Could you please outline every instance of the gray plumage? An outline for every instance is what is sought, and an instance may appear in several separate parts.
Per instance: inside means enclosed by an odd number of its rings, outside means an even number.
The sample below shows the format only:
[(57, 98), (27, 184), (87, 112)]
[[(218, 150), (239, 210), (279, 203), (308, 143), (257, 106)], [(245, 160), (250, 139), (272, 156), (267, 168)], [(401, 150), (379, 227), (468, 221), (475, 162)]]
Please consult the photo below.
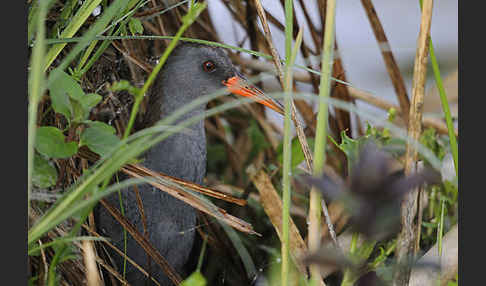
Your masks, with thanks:
[[(151, 90), (146, 123), (150, 125), (199, 97), (216, 91), (224, 87), (223, 81), (235, 75), (236, 71), (223, 49), (188, 43), (178, 46), (171, 54), (160, 73)], [(184, 266), (188, 259), (194, 242), (196, 221), (196, 210), (183, 202), (147, 184), (138, 186), (145, 213), (150, 242), (181, 276), (185, 277)], [(145, 153), (143, 165), (153, 170), (202, 185), (206, 170), (206, 140), (203, 119), (188, 128), (190, 132), (178, 133), (172, 135)], [(169, 279), (158, 265), (152, 260), (148, 266), (148, 258), (144, 250), (127, 233), (127, 255), (146, 270), (163, 285), (173, 285)], [(97, 206), (95, 210), (97, 226), (104, 236), (110, 237), (114, 245), (123, 251), (124, 247), (123, 229), (102, 206)], [(122, 191), (125, 216), (143, 234), (143, 227), (137, 204), (135, 192), (131, 189)], [(127, 262), (127, 281), (132, 285), (151, 285), (145, 276)], [(179, 122), (205, 112), (205, 106), (201, 105), (194, 110), (183, 115)], [(123, 258), (111, 250), (110, 254), (115, 261), (119, 272), (123, 274)], [(107, 198), (109, 204), (118, 208), (120, 204), (117, 193)], [(214, 64), (215, 70), (205, 70), (204, 65), (208, 61)]]

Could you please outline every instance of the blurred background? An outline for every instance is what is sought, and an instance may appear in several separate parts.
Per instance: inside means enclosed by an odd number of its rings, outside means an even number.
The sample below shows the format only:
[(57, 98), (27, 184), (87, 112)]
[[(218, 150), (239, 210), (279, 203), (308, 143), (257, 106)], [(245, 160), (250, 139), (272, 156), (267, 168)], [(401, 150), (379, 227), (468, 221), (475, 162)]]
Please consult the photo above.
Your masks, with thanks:
[[(342, 60), (347, 79), (355, 88), (369, 92), (394, 104), (398, 104), (396, 95), (377, 42), (361, 2), (357, 0), (347, 0), (337, 2), (336, 31), (336, 38), (340, 55), (335, 53), (335, 57), (340, 56)], [(374, 0), (373, 3), (391, 47), (392, 52), (403, 76), (409, 97), (411, 96), (413, 68), (420, 23), (420, 14), (419, 1), (383, 0)], [(443, 79), (448, 79), (445, 84), (453, 115), (457, 117), (458, 26), (458, 1), (453, 0), (434, 1), (434, 7), (431, 30), (431, 34)], [(223, 43), (238, 46), (242, 41), (245, 48), (251, 48), (244, 29), (233, 17), (223, 0), (208, 0), (208, 7), (214, 27)], [(425, 97), (425, 114), (440, 116), (440, 102), (437, 94), (429, 61), (427, 89), (432, 96)], [(284, 24), (284, 11), (279, 1), (268, 1), (262, 1), (265, 10), (280, 22)], [(284, 33), (273, 24), (269, 22), (274, 42), (281, 56), (285, 56)], [(320, 30), (320, 22), (317, 1), (302, 1), (306, 6), (307, 11), (314, 24)], [(385, 117), (387, 112), (359, 100), (356, 102), (359, 108)], [(301, 1), (294, 1), (296, 16), (300, 26), (306, 26), (303, 10), (300, 5)], [(275, 78), (264, 81), (265, 91), (279, 90), (280, 86)], [(311, 49), (315, 49), (309, 30), (304, 28), (304, 42), (308, 43)], [(312, 91), (311, 85), (298, 82), (297, 86), (303, 91)], [(267, 115), (276, 120), (282, 119), (272, 111), (267, 111)], [(321, 59), (320, 58), (309, 58), (315, 68)], [(297, 59), (297, 63), (305, 65), (301, 52)], [(243, 53), (242, 57), (250, 57)]]

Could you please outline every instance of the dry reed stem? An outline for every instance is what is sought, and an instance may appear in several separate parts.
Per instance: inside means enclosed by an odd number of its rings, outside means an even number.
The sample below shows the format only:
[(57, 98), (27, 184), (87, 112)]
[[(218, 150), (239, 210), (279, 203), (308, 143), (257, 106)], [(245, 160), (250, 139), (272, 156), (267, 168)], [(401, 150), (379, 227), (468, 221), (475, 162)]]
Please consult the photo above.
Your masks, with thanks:
[(131, 55), (130, 52), (124, 49), (118, 45), (116, 41), (112, 41), (111, 43), (119, 52), (123, 54), (123, 56), (127, 58), (129, 61), (129, 63), (131, 63), (137, 66), (142, 69), (149, 74), (152, 72), (153, 68), (153, 67), (143, 62), (142, 60), (135, 58), (135, 56)]
[(247, 202), (246, 200), (234, 197), (220, 192), (216, 190), (207, 188), (191, 182), (186, 181), (158, 172), (157, 174), (161, 177), (176, 183), (180, 185), (188, 188), (199, 193), (219, 199), (242, 206), (246, 206)]
[[(342, 227), (346, 224), (349, 219), (349, 215), (345, 212), (344, 206), (338, 201), (334, 201), (329, 203), (328, 207), (329, 217), (329, 221), (333, 224), (335, 233), (339, 233), (340, 232)], [(326, 218), (326, 222), (323, 222), (321, 227), (323, 240), (324, 238), (325, 240), (330, 232), (329, 232), (327, 219)]]
[[(395, 105), (384, 100), (371, 94), (357, 89), (352, 87), (347, 87), (350, 91), (350, 95), (356, 98), (364, 101), (372, 105), (385, 110), (388, 110), (392, 108), (396, 110), (398, 115), (402, 118), (404, 113), (400, 107), (400, 106)], [(440, 119), (428, 116), (424, 116), (422, 119), (422, 124), (427, 128), (433, 128), (437, 130), (441, 134), (448, 134), (448, 130), (446, 124)], [(457, 128), (455, 131), (456, 135), (458, 134)]]
[(141, 219), (143, 228), (143, 234), (148, 240), (149, 238), (147, 229), (147, 222), (145, 214), (145, 212), (140, 194), (139, 190), (137, 185), (134, 185), (133, 188), (136, 196), (137, 204), (137, 205)]
[[(425, 92), (426, 74), (430, 37), (430, 30), (433, 4), (433, 0), (425, 0), (423, 4), (423, 8), (414, 69), (412, 96), (412, 102), (409, 115), (408, 136), (414, 140), (418, 140), (422, 131), (422, 125), (423, 99)], [(417, 190), (414, 190), (405, 196), (401, 206), (401, 219), (402, 229), (397, 239), (397, 244), (396, 255), (398, 264), (403, 262), (404, 266), (399, 268), (394, 275), (393, 285), (397, 286), (408, 285), (411, 269), (409, 265), (404, 263), (413, 253), (415, 235), (413, 221), (416, 214), (417, 202)], [(405, 174), (409, 175), (417, 169), (416, 163), (418, 155), (417, 151), (411, 144), (407, 144), (405, 163)]]
[[(96, 257), (96, 262), (109, 272), (112, 275), (123, 285), (130, 286), (130, 284), (123, 278), (121, 274), (117, 272), (114, 268), (105, 263), (106, 262), (101, 259), (102, 258)], [(111, 282), (116, 285), (115, 282), (115, 281), (111, 276)], [(161, 286), (158, 284), (157, 284), (157, 285)]]
[[(161, 15), (157, 15), (156, 18), (157, 18), (157, 22), (159, 25), (159, 30), (160, 28), (159, 34), (162, 35), (166, 35), (166, 33), (162, 20)], [(151, 0), (152, 5), (155, 9), (157, 6), (156, 2), (155, 0)], [(166, 45), (168, 45), (168, 40), (165, 40)]]
[(82, 246), (84, 261), (86, 269), (86, 275), (87, 285), (90, 286), (100, 286), (102, 285), (97, 266), (96, 261), (96, 254), (95, 254), (92, 242), (86, 240), (82, 242)]
[[(246, 205), (246, 200), (234, 197), (225, 193), (223, 193), (213, 189), (207, 188), (197, 184), (179, 179), (159, 172), (155, 172), (138, 164), (127, 164), (120, 169), (127, 174), (130, 175), (126, 170), (131, 170), (131, 172), (134, 172), (143, 177), (144, 176), (162, 177), (163, 179), (168, 180), (176, 184), (181, 185), (190, 189), (193, 191), (209, 196), (229, 202), (237, 204), (241, 206)], [(99, 156), (88, 149), (81, 148), (78, 154), (83, 158), (93, 161), (93, 162), (98, 160)]]
[[(43, 265), (44, 263), (44, 277), (43, 277), (45, 282), (47, 281), (48, 273), (49, 273), (48, 271), (49, 263), (48, 265), (47, 260), (44, 249), (43, 248), (40, 249)], [(40, 240), (38, 240), (40, 248), (41, 247), (42, 247), (42, 241)]]
[[(335, 109), (335, 112), (339, 130), (335, 130), (338, 134), (341, 130), (345, 130), (347, 135), (351, 137), (352, 128), (351, 123), (351, 114), (346, 110), (339, 109)], [(337, 41), (335, 40), (334, 60), (332, 72), (332, 76), (337, 79), (343, 82), (347, 82), (347, 80), (342, 61), (339, 52)], [(350, 96), (349, 91), (346, 86), (341, 83), (334, 81), (333, 85), (333, 93), (330, 95), (339, 99), (345, 101), (353, 103), (355, 102), (354, 98)], [(361, 130), (358, 131), (361, 132)]]
[[(129, 263), (136, 268), (143, 274), (147, 277), (150, 277), (153, 282), (157, 285), (160, 286), (158, 282), (153, 276), (149, 276), (149, 273), (129, 257), (122, 251), (115, 246), (107, 240), (102, 242), (102, 243), (107, 245), (116, 252), (122, 257), (127, 260), (128, 264)], [(110, 269), (107, 269), (109, 272), (119, 279), (122, 283), (126, 283), (119, 273), (115, 270), (110, 267)], [(96, 236), (97, 237), (102, 237), (100, 234), (95, 231), (91, 230), (87, 225), (83, 224), (82, 227), (86, 230), (92, 235)], [(101, 265), (106, 268), (107, 265)], [(97, 258), (98, 263), (101, 258), (98, 260)]]
[[(387, 38), (384, 30), (378, 17), (371, 0), (360, 0), (365, 10), (369, 20), (383, 57), (389, 75), (395, 90), (401, 109), (407, 111), (410, 109), (410, 101), (408, 97), (405, 84), (402, 76), (398, 66), (391, 50), (391, 47)], [(403, 117), (407, 126), (408, 126), (408, 114), (404, 112)]]
[[(250, 165), (247, 170), (251, 180), (260, 194), (260, 202), (276, 231), (280, 239), (282, 239), (282, 209), (283, 207), (281, 199), (274, 187), (269, 176), (262, 170), (257, 171), (253, 165)], [(306, 278), (308, 277), (305, 265), (302, 263), (301, 258), (308, 250), (306, 245), (298, 229), (292, 219), (291, 217), (289, 220), (289, 251), (294, 263), (301, 274), (303, 274)]]
[[(262, 24), (264, 30), (266, 42), (270, 49), (273, 61), (277, 71), (280, 83), (284, 89), (284, 72), (282, 66), (280, 57), (274, 45), (269, 27), (267, 21), (266, 17), (265, 12), (259, 0), (254, 0), (255, 2), (257, 12)], [(292, 99), (291, 109), (292, 113), (292, 118), (294, 122), (296, 128), (296, 132), (304, 154), (305, 159), (309, 172), (311, 172), (313, 165), (313, 161), (312, 154), (308, 145), (305, 134), (302, 127), (300, 122), (297, 116), (297, 112), (294, 104)]]
[(330, 234), (333, 241), (336, 247), (336, 248), (341, 249), (341, 248), (337, 239), (336, 232), (335, 234), (333, 223), (327, 210), (328, 209), (323, 206), (325, 206), (325, 202), (323, 199), (321, 202), (323, 212), (325, 217), (325, 221)]
[[(216, 212), (208, 208), (205, 202), (202, 201), (195, 196), (179, 188), (165, 185), (153, 181), (147, 182), (156, 188), (169, 194), (199, 210), (224, 222), (236, 229), (244, 233), (260, 235), (259, 233), (255, 232), (250, 224), (240, 219), (229, 214), (223, 209), (216, 207)], [(160, 173), (152, 171), (142, 166), (136, 166), (132, 165), (123, 167), (122, 170), (129, 175), (136, 178), (152, 177), (155, 178), (160, 177)]]
[[(254, 231), (252, 225), (243, 220), (229, 214), (222, 208), (217, 207), (215, 212), (208, 207), (205, 202), (202, 201), (197, 197), (187, 192), (181, 188), (166, 185), (153, 181), (149, 181), (148, 183), (156, 188), (169, 194), (199, 210), (224, 222), (238, 230), (245, 233), (261, 236), (260, 234)], [(200, 186), (199, 185), (172, 177), (159, 172), (156, 172), (137, 164), (128, 164), (120, 168), (123, 172), (135, 178), (142, 178), (147, 177), (158, 178), (162, 177), (175, 183), (189, 188), (197, 192), (201, 192), (208, 195), (219, 198), (223, 198), (228, 201), (242, 205), (246, 204), (246, 201), (241, 199), (235, 198), (226, 194)], [(80, 150), (80, 155), (87, 159), (96, 160), (97, 155), (88, 150)]]

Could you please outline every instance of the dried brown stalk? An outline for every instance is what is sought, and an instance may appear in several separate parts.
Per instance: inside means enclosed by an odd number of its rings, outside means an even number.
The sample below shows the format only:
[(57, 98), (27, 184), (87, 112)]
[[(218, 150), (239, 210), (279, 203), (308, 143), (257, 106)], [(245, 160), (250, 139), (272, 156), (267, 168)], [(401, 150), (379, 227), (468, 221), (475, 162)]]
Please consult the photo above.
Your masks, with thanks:
[(96, 256), (92, 242), (86, 240), (82, 242), (82, 247), (84, 259), (84, 261), (86, 269), (86, 275), (87, 285), (90, 286), (101, 286), (102, 284), (96, 263)]
[[(260, 194), (260, 202), (263, 207), (265, 212), (270, 219), (280, 239), (282, 235), (282, 202), (271, 181), (270, 177), (262, 170), (257, 171), (252, 164), (250, 165), (247, 170), (251, 178), (251, 180), (259, 192)], [(291, 218), (289, 220), (289, 252), (299, 272), (307, 277), (307, 271), (305, 266), (301, 260), (302, 255), (306, 253), (308, 249), (298, 229)]]
[[(157, 15), (156, 17), (157, 19), (157, 23), (158, 21), (160, 31), (159, 32), (160, 35), (166, 35), (165, 29), (163, 24), (162, 22), (161, 15)], [(155, 0), (151, 0), (152, 6), (152, 7), (156, 8), (157, 6), (156, 2)]]
[[(158, 282), (153, 276), (149, 276), (148, 272), (139, 265), (129, 257), (122, 251), (118, 249), (118, 248), (108, 241), (103, 241), (102, 243), (107, 245), (112, 249), (117, 252), (120, 256), (127, 260), (127, 262), (134, 266), (136, 268), (147, 277), (150, 277), (151, 279), (155, 284), (161, 286)], [(81, 226), (86, 230), (92, 235), (93, 235), (97, 237), (103, 237), (95, 231), (91, 230), (91, 228), (84, 224)], [(121, 282), (125, 283), (122, 277), (113, 268), (113, 272), (109, 270), (111, 274), (118, 278)], [(107, 266), (103, 265), (102, 266), (106, 268), (106, 267)], [(98, 259), (96, 260), (101, 264)]]
[[(352, 87), (347, 87), (350, 91), (350, 95), (356, 98), (364, 101), (375, 106), (383, 109), (388, 110), (392, 108), (397, 111), (398, 115), (402, 117), (404, 113), (400, 107), (400, 106), (395, 105), (364, 91), (361, 91)], [(441, 120), (433, 117), (427, 116), (422, 117), (422, 123), (424, 127), (436, 129), (440, 134), (448, 134), (448, 130), (446, 124)], [(458, 130), (455, 130), (456, 135), (458, 134)]]
[[(255, 232), (250, 224), (240, 219), (229, 214), (223, 209), (216, 207), (216, 211), (211, 210), (206, 204), (195, 196), (179, 188), (169, 186), (153, 181), (148, 181), (149, 184), (181, 200), (195, 208), (207, 214), (223, 221), (234, 228), (245, 233), (261, 235)], [(136, 166), (136, 169), (132, 164), (131, 166), (127, 165), (121, 169), (129, 175), (136, 178), (152, 177), (155, 178), (166, 176), (170, 178), (172, 177), (165, 175), (162, 176), (158, 173), (141, 166)], [(190, 183), (173, 178), (172, 179), (178, 180), (178, 183), (189, 185)], [(225, 193), (224, 196), (229, 197)]]
[[(255, 4), (259, 18), (260, 18), (264, 30), (266, 43), (270, 49), (273, 61), (277, 70), (279, 80), (283, 89), (284, 81), (284, 74), (282, 66), (280, 57), (274, 45), (269, 27), (266, 18), (265, 12), (259, 0), (255, 0)], [(309, 147), (307, 142), (306, 137), (301, 124), (297, 116), (297, 112), (294, 104), (292, 99), (291, 112), (292, 110), (292, 118), (294, 122), (296, 128), (296, 132), (304, 154), (305, 159), (309, 172), (313, 169), (313, 161), (312, 154)]]
[[(341, 130), (346, 131), (347, 135), (351, 137), (351, 115), (348, 111), (339, 109), (335, 109), (336, 117), (338, 125), (338, 130), (334, 130), (338, 135)], [(335, 39), (335, 54), (332, 72), (333, 72), (332, 76), (340, 81), (347, 82), (347, 80), (341, 58), (339, 55), (338, 45)], [(349, 92), (345, 85), (339, 82), (334, 81), (333, 86), (333, 93), (330, 95), (344, 101), (354, 103), (354, 98), (350, 96)], [(344, 155), (343, 157), (344, 161), (345, 159)]]
[(215, 190), (200, 186), (200, 185), (173, 177), (164, 174), (159, 172), (158, 175), (163, 178), (178, 183), (179, 185), (187, 187), (197, 192), (216, 198), (229, 202), (237, 204), (241, 206), (245, 206), (247, 202), (246, 200), (237, 198), (220, 192)]
[[(47, 276), (49, 272), (48, 271), (49, 263), (48, 265), (47, 260), (45, 252), (43, 248), (40, 249), (43, 265), (44, 263), (44, 276), (39, 276), (42, 277), (43, 277), (46, 282), (47, 280)], [(43, 241), (39, 240), (39, 246), (42, 247), (42, 242)]]
[[(423, 9), (414, 69), (412, 96), (412, 104), (410, 109), (408, 131), (408, 136), (414, 140), (418, 140), (422, 131), (422, 126), (423, 98), (425, 93), (426, 73), (430, 39), (430, 30), (433, 4), (433, 0), (425, 0), (423, 3)], [(402, 229), (397, 239), (397, 247), (396, 252), (397, 262), (405, 264), (406, 266), (399, 268), (394, 275), (393, 285), (397, 286), (408, 285), (411, 269), (409, 265), (404, 263), (413, 254), (415, 235), (413, 221), (416, 214), (417, 202), (417, 190), (414, 190), (405, 196), (401, 206), (402, 214), (401, 222)], [(409, 175), (417, 169), (416, 163), (418, 155), (416, 150), (411, 144), (407, 144), (405, 163), (405, 174)]]
[[(371, 0), (360, 0), (365, 10), (369, 20), (383, 57), (389, 75), (393, 84), (401, 109), (407, 111), (410, 109), (410, 102), (406, 91), (406, 87), (398, 66), (395, 60), (392, 52), (391, 47), (388, 41), (383, 28), (372, 3)], [(406, 125), (408, 125), (408, 114), (405, 112), (403, 115)]]
[[(138, 164), (126, 164), (124, 168), (123, 166), (121, 170), (130, 175), (126, 170), (131, 170), (131, 172), (138, 173), (139, 177), (142, 176), (151, 176), (152, 173), (156, 177), (161, 177), (166, 180), (172, 181), (173, 183), (181, 185), (190, 189), (196, 192), (229, 202), (237, 204), (241, 206), (246, 205), (246, 200), (240, 199), (218, 191), (216, 190), (210, 189), (194, 183), (185, 181), (159, 172), (154, 172)], [(82, 157), (92, 161), (98, 160), (98, 155), (85, 148), (81, 148), (78, 154)]]
[[(112, 275), (122, 283), (122, 285), (130, 286), (130, 284), (123, 278), (121, 274), (117, 272), (114, 268), (106, 264), (101, 258), (97, 257), (96, 258), (96, 262), (109, 272)], [(116, 281), (112, 278), (111, 282), (116, 285), (115, 282)], [(159, 285), (158, 283), (157, 285)]]
[(116, 41), (112, 41), (111, 43), (119, 52), (123, 54), (123, 56), (127, 58), (130, 61), (128, 62), (134, 64), (137, 66), (142, 69), (149, 74), (151, 73), (152, 69), (153, 68), (149, 65), (143, 62), (142, 60), (135, 58), (135, 56), (131, 55), (130, 52), (124, 49), (118, 45)]
[(143, 229), (143, 235), (148, 239), (147, 224), (146, 215), (145, 217), (145, 212), (140, 194), (139, 190), (137, 185), (134, 185), (133, 188), (136, 196), (137, 204), (142, 223)]

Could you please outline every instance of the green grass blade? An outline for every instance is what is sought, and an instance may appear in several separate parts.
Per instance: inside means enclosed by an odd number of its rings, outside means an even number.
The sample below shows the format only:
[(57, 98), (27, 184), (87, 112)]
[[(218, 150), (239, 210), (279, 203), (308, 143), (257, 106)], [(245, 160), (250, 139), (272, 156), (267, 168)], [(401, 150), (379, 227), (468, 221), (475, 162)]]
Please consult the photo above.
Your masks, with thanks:
[[(336, 0), (327, 0), (325, 28), (321, 64), (321, 73), (319, 91), (319, 96), (320, 100), (318, 108), (316, 132), (314, 150), (314, 168), (313, 172), (314, 176), (320, 176), (322, 172), (325, 163), (326, 155), (325, 151), (326, 147), (328, 112), (328, 100), (330, 96), (331, 77), (332, 73), (335, 36), (335, 16)], [(322, 199), (320, 194), (315, 188), (311, 188), (309, 212), (310, 221), (309, 230), (309, 250), (314, 251), (319, 247), (320, 241), (321, 209), (321, 203)], [(318, 267), (311, 265), (311, 280), (314, 285), (322, 279)]]
[[(93, 11), (101, 2), (101, 0), (94, 0), (90, 1), (85, 1), (79, 9), (68, 25), (63, 31), (60, 36), (62, 38), (69, 38), (73, 36), (85, 22), (89, 16)], [(52, 63), (66, 45), (67, 44), (58, 44), (51, 47), (46, 56), (46, 59), (44, 64), (43, 71), (46, 71), (47, 69)]]
[(81, 38), (77, 38), (76, 44), (62, 61), (60, 65), (50, 73), (48, 80), (48, 85), (55, 81), (55, 80), (59, 75), (59, 71), (64, 71), (80, 52), (92, 42), (100, 31), (111, 21), (122, 8), (126, 7), (129, 0), (116, 0), (108, 7), (102, 15)]
[(28, 209), (30, 209), (30, 202), (32, 183), (32, 178), (34, 154), (34, 149), (36, 129), (38, 102), (45, 89), (44, 80), (45, 82), (44, 74), (42, 70), (42, 62), (44, 58), (45, 50), (45, 29), (44, 22), (48, 9), (49, 1), (41, 1), (38, 10), (36, 17), (37, 21), (36, 42), (33, 48), (32, 52), (28, 86), (29, 90), (28, 137)]
[(291, 199), (290, 177), (291, 169), (291, 142), (292, 138), (291, 129), (291, 110), (292, 100), (291, 95), (293, 83), (291, 66), (293, 33), (293, 9), (292, 0), (286, 0), (285, 3), (285, 56), (286, 60), (285, 71), (285, 77), (284, 90), (286, 95), (284, 99), (284, 109), (285, 113), (284, 118), (283, 158), (282, 196), (283, 207), (282, 210), (282, 240), (281, 253), (282, 251), (281, 282), (282, 285), (289, 285), (289, 273), (290, 269), (289, 250), (289, 214)]
[(449, 105), (443, 84), (437, 59), (436, 58), (433, 46), (432, 40), (430, 40), (430, 57), (433, 71), (439, 94), (443, 111), (445, 116), (447, 128), (448, 128), (448, 136), (449, 136), (451, 152), (453, 156), (456, 175), (458, 174), (458, 146), (456, 137), (455, 130)]
[(89, 240), (92, 241), (106, 241), (106, 238), (102, 237), (84, 236), (79, 236), (77, 237), (71, 237), (65, 238), (67, 237), (61, 237), (56, 239), (52, 241), (41, 245), (42, 246), (37, 246), (32, 248), (28, 250), (28, 255), (32, 255), (41, 250), (58, 244), (64, 244), (68, 242), (81, 241)]
[[(445, 116), (448, 132), (450, 143), (451, 152), (453, 156), (456, 175), (458, 175), (458, 147), (454, 126), (450, 109), (443, 83), (440, 73), (440, 71), (433, 44), (431, 37), (430, 39), (430, 58), (432, 66), (434, 76), (439, 93), (440, 98), (443, 111)], [(420, 4), (420, 8), (422, 9), (422, 0), (419, 0)]]

